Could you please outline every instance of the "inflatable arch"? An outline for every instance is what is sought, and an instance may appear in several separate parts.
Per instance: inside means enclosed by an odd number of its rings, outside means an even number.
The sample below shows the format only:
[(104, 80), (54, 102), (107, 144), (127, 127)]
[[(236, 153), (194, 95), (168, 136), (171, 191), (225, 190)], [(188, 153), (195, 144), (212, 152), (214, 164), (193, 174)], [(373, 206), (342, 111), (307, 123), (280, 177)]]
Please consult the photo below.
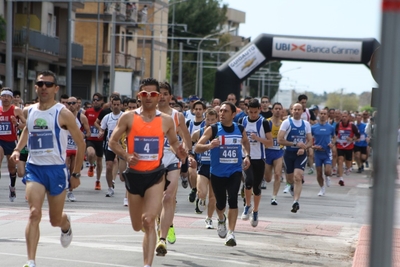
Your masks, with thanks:
[(269, 61), (276, 60), (303, 61), (314, 62), (325, 62), (363, 64), (369, 67), (372, 55), (379, 46), (379, 42), (375, 38), (357, 39), (323, 38), (312, 37), (284, 36), (265, 34), (261, 34), (253, 41), (248, 44), (220, 66), (217, 70), (215, 82), (214, 97), (225, 101), (228, 94), (234, 93), (239, 100), (240, 96), (241, 83)]

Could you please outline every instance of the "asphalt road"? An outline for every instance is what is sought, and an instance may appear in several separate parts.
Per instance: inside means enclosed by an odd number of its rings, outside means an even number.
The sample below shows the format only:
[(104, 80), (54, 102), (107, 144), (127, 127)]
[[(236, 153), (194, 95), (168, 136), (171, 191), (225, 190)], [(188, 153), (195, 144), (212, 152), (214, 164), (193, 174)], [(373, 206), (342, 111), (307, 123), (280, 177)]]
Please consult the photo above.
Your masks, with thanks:
[[(352, 173), (345, 178), (346, 186), (340, 187), (337, 183), (339, 178), (333, 177), (331, 187), (327, 188), (325, 197), (318, 197), (319, 188), (314, 175), (306, 175), (298, 214), (290, 213), (293, 200), (290, 194), (282, 194), (284, 183), (281, 184), (277, 207), (270, 205), (272, 183), (264, 191), (259, 213), (260, 221), (257, 228), (253, 228), (248, 221), (243, 221), (239, 218), (235, 234), (238, 245), (234, 247), (226, 247), (223, 240), (218, 237), (216, 230), (206, 230), (204, 223), (205, 215), (194, 214), (194, 204), (188, 202), (189, 189), (178, 188), (177, 209), (174, 222), (177, 238), (176, 243), (167, 247), (169, 253), (164, 257), (155, 257), (153, 266), (193, 266), (197, 267), (272, 266), (351, 266), (360, 228), (368, 222), (371, 191), (366, 173), (360, 174)], [(41, 236), (37, 252), (37, 266), (77, 267), (102, 266), (126, 267), (131, 266), (143, 266), (142, 253), (142, 244), (143, 232), (133, 232), (127, 208), (123, 206), (124, 184), (117, 180), (114, 198), (106, 198), (105, 177), (102, 176), (103, 191), (94, 191), (94, 178), (86, 177), (87, 168), (82, 171), (81, 185), (75, 192), (77, 202), (65, 202), (65, 211), (71, 215), (74, 238), (69, 248), (63, 249), (59, 242), (60, 230), (51, 226), (48, 219), (48, 206), (46, 201), (43, 207), (43, 216), (40, 228)], [(3, 162), (2, 175), (0, 183), (0, 266), (22, 266), (26, 260), (26, 250), (24, 233), (29, 212), (24, 197), (24, 186), (19, 178), (17, 182), (17, 199), (12, 204), (8, 198), (8, 190), (9, 178)], [(239, 217), (243, 210), (242, 200), (239, 195)], [(217, 220), (214, 215), (214, 227)]]

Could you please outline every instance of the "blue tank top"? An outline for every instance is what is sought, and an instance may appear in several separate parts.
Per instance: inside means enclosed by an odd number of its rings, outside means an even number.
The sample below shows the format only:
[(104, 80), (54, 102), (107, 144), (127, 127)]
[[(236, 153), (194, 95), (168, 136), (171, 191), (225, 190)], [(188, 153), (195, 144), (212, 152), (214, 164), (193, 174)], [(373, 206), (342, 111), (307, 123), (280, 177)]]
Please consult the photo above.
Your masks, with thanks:
[(361, 147), (367, 147), (368, 145), (367, 140), (366, 142), (367, 135), (365, 131), (367, 125), (365, 123), (361, 123), (356, 125), (359, 131), (360, 135), (359, 141), (354, 143), (354, 145)]
[(335, 129), (328, 123), (323, 124), (317, 123), (318, 124), (314, 124), (311, 128), (311, 131), (314, 138), (314, 144), (320, 146), (325, 150), (323, 151), (315, 150), (315, 153), (324, 152), (328, 152), (329, 153), (331, 149), (328, 145), (331, 143), (331, 139), (334, 135)]
[(237, 124), (233, 123), (234, 127), (234, 131), (230, 133), (226, 132), (219, 121), (216, 125), (217, 129), (217, 133), (215, 138), (218, 138), (220, 142), (220, 146), (212, 149), (210, 155), (211, 156), (210, 173), (217, 176), (226, 178), (230, 177), (233, 173), (242, 171), (242, 134)]
[[(289, 118), (290, 126), (290, 130), (287, 136), (286, 140), (291, 142), (296, 141), (297, 143), (301, 142), (306, 143), (306, 129), (304, 121), (302, 119), (302, 123), (300, 127), (295, 126), (293, 122), (292, 118)], [(298, 147), (290, 146), (286, 146), (286, 150), (289, 151), (296, 151), (300, 148)]]
[[(198, 161), (203, 165), (210, 165), (210, 155), (211, 151), (209, 150), (206, 151), (200, 154), (197, 155), (199, 156)], [(203, 134), (206, 127), (201, 127), (199, 131), (199, 140)], [(209, 144), (210, 142), (211, 141), (207, 141), (206, 144)]]

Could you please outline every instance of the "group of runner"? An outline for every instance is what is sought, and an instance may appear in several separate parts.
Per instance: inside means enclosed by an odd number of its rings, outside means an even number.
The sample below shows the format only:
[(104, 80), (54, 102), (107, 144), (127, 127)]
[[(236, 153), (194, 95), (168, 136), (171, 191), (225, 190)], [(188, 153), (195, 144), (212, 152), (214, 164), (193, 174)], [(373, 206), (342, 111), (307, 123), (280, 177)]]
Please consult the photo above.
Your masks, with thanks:
[[(103, 95), (95, 93), (92, 98), (92, 106), (82, 111), (76, 97), (68, 97), (58, 103), (54, 98), (59, 89), (56, 75), (49, 70), (38, 74), (35, 87), (38, 95), (38, 103), (22, 109), (7, 104), (12, 102), (13, 94), (10, 88), (2, 88), (1, 95), (3, 107), (0, 116), (4, 116), (0, 131), (0, 151), (9, 158), (10, 186), (10, 201), (15, 199), (16, 165), (23, 161), (23, 150), (29, 150), (23, 181), (26, 185), (26, 198), (30, 207), (30, 216), (26, 231), (28, 262), (23, 266), (30, 267), (35, 266), (36, 250), (39, 238), (39, 225), (44, 198), (47, 193), (51, 225), (61, 228), (61, 244), (66, 248), (72, 240), (70, 217), (62, 211), (66, 196), (69, 201), (77, 201), (72, 191), (78, 187), (85, 153), (88, 164), (88, 176), (92, 177), (96, 171), (95, 190), (101, 190), (102, 160), (105, 152), (107, 190), (106, 197), (114, 197), (114, 181), (118, 171), (127, 188), (123, 204), (128, 207), (133, 229), (144, 232), (143, 247), (144, 266), (151, 266), (154, 255), (163, 256), (167, 255), (167, 242), (171, 244), (176, 242), (175, 230), (173, 224), (179, 180), (184, 188), (190, 185), (189, 201), (195, 203), (194, 211), (199, 214), (207, 211), (205, 225), (207, 229), (213, 229), (213, 215), (216, 211), (218, 236), (225, 239), (225, 246), (236, 246), (235, 229), (238, 216), (238, 193), (243, 182), (245, 203), (241, 219), (248, 220), (254, 228), (258, 225), (259, 209), (263, 181), (271, 182), (274, 177), (271, 205), (278, 205), (277, 197), (280, 187), (283, 165), (286, 173), (287, 189), (293, 196), (291, 212), (296, 213), (300, 208), (299, 201), (304, 180), (304, 171), (308, 160), (311, 169), (315, 165), (320, 188), (319, 196), (325, 195), (325, 186), (330, 186), (331, 170), (338, 166), (339, 185), (344, 186), (343, 173), (350, 170), (353, 159), (353, 149), (360, 173), (367, 158), (367, 127), (357, 115), (357, 123), (348, 122), (348, 112), (340, 112), (340, 118), (326, 108), (316, 114), (306, 108), (307, 96), (301, 94), (288, 115), (280, 103), (274, 103), (270, 109), (269, 97), (243, 99), (237, 108), (235, 94), (230, 94), (224, 102), (215, 98), (209, 108), (196, 96), (190, 96), (189, 111), (181, 112), (174, 102), (170, 85), (150, 78), (141, 81), (137, 99), (123, 103), (118, 93), (113, 93), (108, 103), (102, 104)], [(19, 142), (15, 146), (17, 128), (22, 130)], [(331, 163), (336, 153), (337, 164)], [(15, 136), (14, 141), (3, 137)]]

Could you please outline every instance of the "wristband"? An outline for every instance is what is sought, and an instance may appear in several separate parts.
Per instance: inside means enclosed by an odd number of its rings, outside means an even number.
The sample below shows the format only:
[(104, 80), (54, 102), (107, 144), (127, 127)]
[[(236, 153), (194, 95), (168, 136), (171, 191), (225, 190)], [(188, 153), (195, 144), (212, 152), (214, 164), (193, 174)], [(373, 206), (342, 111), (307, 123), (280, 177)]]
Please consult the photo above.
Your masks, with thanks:
[(189, 150), (188, 153), (188, 155), (194, 157), (195, 158), (196, 157), (195, 152), (194, 154), (192, 150)]

